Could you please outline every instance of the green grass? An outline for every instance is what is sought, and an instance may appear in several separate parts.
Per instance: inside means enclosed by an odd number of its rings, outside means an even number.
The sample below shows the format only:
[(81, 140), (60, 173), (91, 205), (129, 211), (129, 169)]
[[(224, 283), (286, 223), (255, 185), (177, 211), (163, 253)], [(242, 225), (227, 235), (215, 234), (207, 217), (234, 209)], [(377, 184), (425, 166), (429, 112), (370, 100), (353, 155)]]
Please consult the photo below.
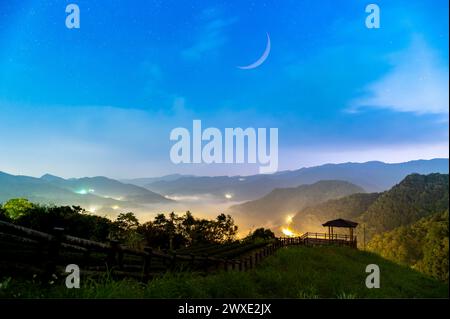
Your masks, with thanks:
[[(280, 249), (275, 255), (268, 258), (254, 270), (246, 272), (221, 272), (207, 276), (190, 273), (181, 273), (167, 274), (146, 284), (131, 280), (113, 280), (107, 276), (100, 280), (82, 280), (80, 289), (68, 289), (63, 286), (63, 281), (48, 288), (29, 282), (11, 280), (0, 287), (0, 297), (43, 298), (389, 298), (448, 298), (448, 284), (437, 281), (409, 268), (388, 261), (377, 255), (348, 248), (332, 247), (317, 247), (313, 248), (301, 247)], [(368, 264), (376, 264), (380, 267), (381, 289), (367, 289), (365, 283), (366, 274), (365, 269)]]

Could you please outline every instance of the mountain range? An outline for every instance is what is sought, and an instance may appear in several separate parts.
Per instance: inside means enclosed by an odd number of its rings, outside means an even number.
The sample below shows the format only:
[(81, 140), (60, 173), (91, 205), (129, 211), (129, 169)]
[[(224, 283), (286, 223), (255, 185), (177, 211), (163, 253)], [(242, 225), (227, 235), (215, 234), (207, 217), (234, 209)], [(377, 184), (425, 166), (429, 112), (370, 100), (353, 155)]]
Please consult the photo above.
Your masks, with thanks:
[(18, 176), (0, 172), (0, 202), (6, 201), (12, 198), (17, 198), (21, 197), (26, 198), (33, 202), (45, 204), (66, 205), (79, 205), (86, 209), (94, 212), (99, 211), (109, 212), (117, 209), (140, 210), (144, 209), (141, 205), (165, 203), (170, 203), (172, 201), (147, 189), (135, 185), (122, 183), (118, 181), (104, 177), (81, 178), (79, 179), (67, 179), (47, 174), (39, 178), (24, 176)]
[[(432, 159), (393, 164), (378, 162), (329, 164), (290, 171), (284, 171), (268, 175), (234, 176), (198, 176), (174, 174), (160, 177), (132, 179), (120, 181), (102, 176), (94, 177), (72, 178), (67, 179), (48, 174), (41, 177), (18, 176), (0, 172), (0, 203), (12, 198), (23, 197), (37, 203), (63, 205), (78, 205), (93, 212), (102, 213), (116, 213), (126, 211), (132, 211), (138, 214), (177, 210), (181, 212), (188, 210), (214, 215), (224, 210), (234, 213), (242, 218), (252, 218), (252, 224), (264, 224), (268, 221), (279, 221), (288, 213), (294, 214), (307, 206), (311, 207), (328, 200), (356, 193), (375, 192), (382, 192), (389, 189), (410, 174), (448, 173), (449, 159)], [(321, 195), (311, 193), (314, 186)]]
[(149, 179), (150, 183), (146, 183), (146, 179), (130, 180), (126, 182), (137, 184), (157, 193), (172, 196), (190, 196), (200, 194), (209, 194), (221, 200), (226, 196), (234, 201), (246, 201), (259, 198), (278, 188), (296, 187), (300, 185), (311, 184), (323, 180), (340, 180), (347, 181), (361, 187), (368, 192), (379, 192), (387, 190), (400, 181), (406, 176), (413, 173), (423, 174), (438, 173), (449, 173), (449, 159), (433, 159), (431, 160), (418, 160), (392, 164), (375, 161), (360, 163), (329, 164), (290, 171), (284, 171), (269, 175), (233, 176), (216, 176), (212, 177), (190, 176), (170, 176), (154, 180)]

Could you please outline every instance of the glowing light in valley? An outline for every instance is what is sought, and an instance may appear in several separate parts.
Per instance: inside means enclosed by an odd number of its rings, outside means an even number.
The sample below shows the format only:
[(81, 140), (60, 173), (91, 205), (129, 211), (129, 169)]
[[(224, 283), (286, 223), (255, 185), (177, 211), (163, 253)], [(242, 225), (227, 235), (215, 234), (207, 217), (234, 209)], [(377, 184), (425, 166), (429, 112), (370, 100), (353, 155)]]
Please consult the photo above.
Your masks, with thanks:
[(101, 197), (108, 199), (113, 199), (119, 201), (125, 200), (124, 199), (124, 197), (120, 196), (121, 197), (107, 196), (109, 195), (104, 195)]
[(225, 194), (225, 198), (228, 199), (232, 199), (233, 197), (233, 195), (231, 194), (227, 194), (229, 193)]
[(113, 210), (118, 210), (120, 207), (121, 206), (115, 205), (111, 207)]
[(288, 228), (282, 228), (282, 233), (287, 236), (290, 237), (294, 237), (295, 235), (293, 231)]
[(92, 207), (89, 207), (88, 211), (94, 213), (96, 212), (98, 208), (94, 206), (90, 206)]
[(168, 199), (174, 200), (177, 201), (190, 201), (194, 202), (199, 200), (202, 199), (198, 196), (180, 196), (172, 195), (174, 196), (168, 195), (163, 196)]
[(239, 178), (239, 181), (245, 181), (247, 179), (243, 178)]
[(85, 195), (89, 193), (94, 193), (95, 191), (96, 190), (92, 189), (88, 188), (90, 189), (82, 189), (75, 191), (76, 194)]

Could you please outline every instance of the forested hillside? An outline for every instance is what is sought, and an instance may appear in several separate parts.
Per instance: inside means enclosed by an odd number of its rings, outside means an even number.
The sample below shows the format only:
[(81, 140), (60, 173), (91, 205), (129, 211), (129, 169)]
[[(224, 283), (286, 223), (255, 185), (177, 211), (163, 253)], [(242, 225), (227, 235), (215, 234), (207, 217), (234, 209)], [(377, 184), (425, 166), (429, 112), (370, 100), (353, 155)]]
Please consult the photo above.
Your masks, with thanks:
[(369, 235), (375, 234), (391, 230), (397, 227), (408, 225), (424, 217), (437, 213), (441, 213), (448, 209), (449, 201), (449, 174), (435, 174), (425, 175), (413, 174), (408, 176), (401, 182), (388, 191), (382, 194), (367, 210), (359, 219), (366, 224)]
[(390, 231), (380, 234), (374, 236), (368, 245), (368, 249), (379, 254), (384, 257), (398, 263), (410, 266), (424, 273), (441, 280), (448, 281), (449, 277), (449, 213), (447, 209), (446, 213), (432, 215), (407, 226), (402, 226)]
[(339, 218), (349, 219), (360, 223), (356, 231), (360, 248), (366, 248), (381, 255), (386, 258), (404, 265), (410, 266), (426, 274), (441, 280), (448, 281), (448, 270), (449, 248), (448, 240), (449, 176), (445, 174), (434, 174), (426, 175), (412, 174), (388, 191), (382, 193), (354, 194), (342, 198), (329, 200), (320, 204), (301, 209), (293, 219), (293, 226), (297, 232), (315, 231), (323, 232), (322, 223), (328, 220)]
[(303, 209), (298, 212), (293, 219), (293, 223), (295, 230), (302, 233), (309, 231), (323, 231), (322, 223), (326, 222), (328, 220), (340, 218), (353, 220), (358, 218), (362, 213), (366, 211), (369, 207), (380, 195), (380, 193), (358, 193), (336, 199), (332, 199), (314, 206), (310, 206)]

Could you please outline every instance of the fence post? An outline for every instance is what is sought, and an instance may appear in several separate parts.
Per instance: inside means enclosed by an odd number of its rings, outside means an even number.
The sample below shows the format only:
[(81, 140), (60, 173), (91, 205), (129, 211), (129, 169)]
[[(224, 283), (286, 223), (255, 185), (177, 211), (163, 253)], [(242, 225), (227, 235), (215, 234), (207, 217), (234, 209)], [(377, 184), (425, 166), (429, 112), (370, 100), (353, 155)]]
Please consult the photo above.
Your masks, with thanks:
[(89, 249), (86, 249), (84, 253), (83, 254), (83, 264), (87, 266), (88, 264), (89, 266), (90, 256), (91, 258), (91, 253)]
[(110, 247), (107, 257), (107, 267), (111, 269), (116, 263), (116, 255), (118, 248), (119, 242), (116, 240), (111, 240), (109, 241)]
[(174, 252), (171, 257), (170, 267), (171, 271), (175, 271), (176, 265), (177, 256), (176, 252)]
[(123, 260), (124, 254), (122, 248), (119, 244), (118, 242), (117, 244), (117, 248), (116, 246), (117, 253), (117, 257), (118, 265), (120, 269), (123, 269)]
[(209, 264), (209, 258), (208, 254), (204, 254), (205, 258), (205, 260), (203, 266), (205, 272), (209, 271), (208, 270)]
[(219, 260), (215, 260), (215, 266), (216, 270), (220, 270), (221, 265), (221, 261)]
[(59, 252), (64, 233), (64, 228), (55, 227), (52, 231), (53, 237), (49, 243), (48, 250), (48, 258), (44, 273), (44, 280), (47, 284), (50, 279), (51, 281), (52, 275), (56, 273), (56, 268), (59, 258)]
[(146, 281), (150, 280), (149, 279), (149, 275), (151, 267), (151, 263), (152, 259), (153, 251), (151, 247), (145, 247), (144, 250), (146, 254), (145, 253), (144, 260), (144, 270), (143, 279)]
[(195, 256), (194, 254), (190, 254), (191, 259), (190, 264), (192, 269), (196, 268), (195, 267)]
[(224, 270), (227, 271), (228, 271), (228, 259), (225, 259), (223, 265), (224, 263)]

